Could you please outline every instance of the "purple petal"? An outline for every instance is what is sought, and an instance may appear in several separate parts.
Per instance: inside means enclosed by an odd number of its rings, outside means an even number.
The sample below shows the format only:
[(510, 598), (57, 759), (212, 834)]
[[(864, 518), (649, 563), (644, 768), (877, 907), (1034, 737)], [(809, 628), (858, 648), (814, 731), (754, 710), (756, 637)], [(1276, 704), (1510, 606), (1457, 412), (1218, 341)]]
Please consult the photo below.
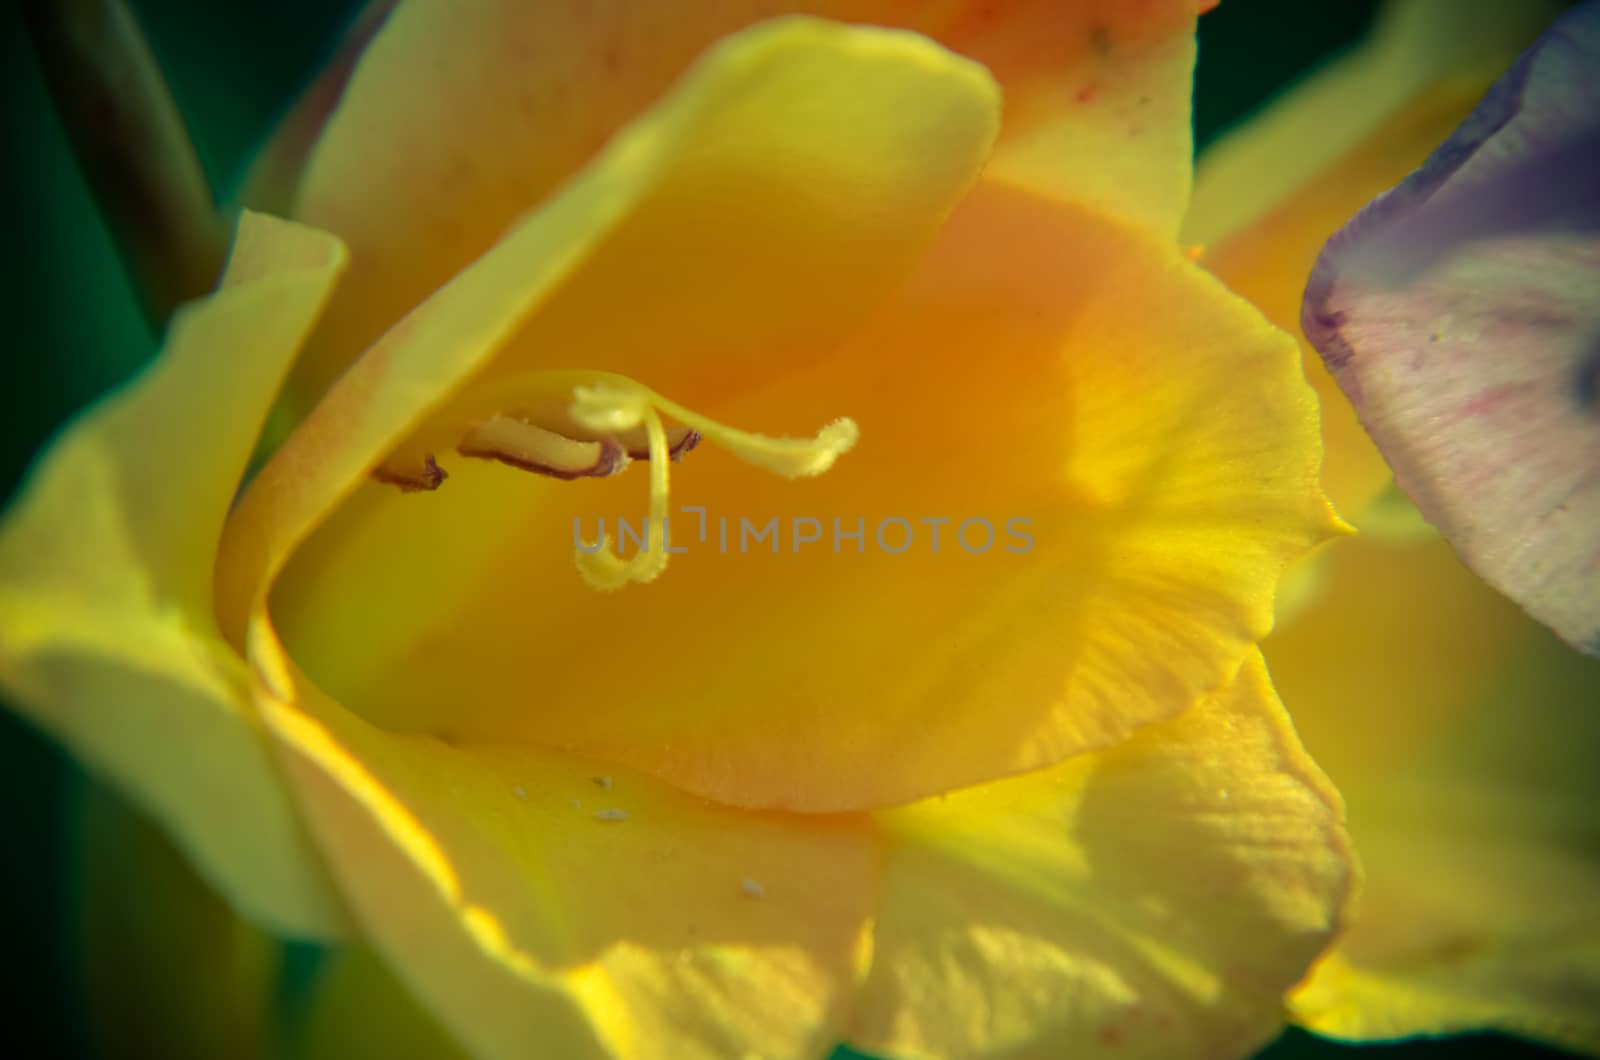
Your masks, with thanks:
[(1600, 656), (1600, 0), (1592, 0), (1566, 14), (1497, 82), (1470, 117), (1414, 174), (1362, 210), (1324, 248), (1306, 289), (1301, 322), (1409, 495), (1475, 571), (1576, 647)]

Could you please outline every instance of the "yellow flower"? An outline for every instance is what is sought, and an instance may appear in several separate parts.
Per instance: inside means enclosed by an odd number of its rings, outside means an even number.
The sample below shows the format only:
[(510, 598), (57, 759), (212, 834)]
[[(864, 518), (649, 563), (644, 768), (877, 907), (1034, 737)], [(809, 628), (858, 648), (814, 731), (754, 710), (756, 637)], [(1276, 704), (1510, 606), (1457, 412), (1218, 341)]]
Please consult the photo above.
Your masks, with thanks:
[[(1310, 347), (1306, 367), (1324, 395), (1328, 488), (1364, 533), (1354, 542), (1339, 542), (1300, 573), (1281, 628), (1264, 645), (1273, 678), (1310, 749), (1345, 795), (1366, 881), (1352, 928), (1289, 999), (1293, 1019), (1320, 1033), (1356, 1041), (1494, 1028), (1600, 1054), (1600, 876), (1592, 809), (1600, 788), (1600, 665), (1567, 649), (1467, 571), (1392, 486), (1386, 467)], [(1399, 182), (1455, 129), (1552, 11), (1520, 5), (1482, 5), (1468, 9), (1478, 20), (1463, 30), (1461, 4), (1425, 1), (1394, 6), (1373, 43), (1321, 74), (1202, 160), (1197, 201), (1210, 216), (1190, 219), (1217, 243), (1206, 259), (1219, 276), (1287, 327), (1295, 327), (1304, 279), (1327, 237), (1373, 196)], [(1239, 168), (1270, 157), (1302, 157), (1300, 136), (1332, 115), (1344, 123), (1322, 157), (1249, 203), (1229, 193)]]
[[(46, 457), (0, 532), (0, 679), (34, 719), (157, 819), (199, 871), (245, 915), (281, 935), (366, 943), (466, 1051), (491, 1056), (816, 1056), (838, 1039), (896, 1056), (1246, 1054), (1278, 1030), (1282, 997), (1336, 932), (1351, 880), (1337, 797), (1295, 739), (1257, 653), (1284, 568), (1338, 527), (1319, 489), (1315, 405), (1289, 339), (1181, 254), (1174, 238), (1187, 196), (1194, 1), (1074, 3), (810, 5), (852, 23), (778, 15), (793, 5), (643, 5), (622, 16), (509, 2), (399, 5), (360, 55), (337, 107), (298, 171), (299, 115), (256, 187), (295, 172), (291, 222), (246, 212), (218, 292), (181, 312), (153, 369), (74, 426)], [(629, 558), (573, 560), (572, 528), (636, 507), (665, 514), (671, 503), (762, 526), (779, 518), (785, 551), (672, 553), (657, 533)], [(238, 485), (281, 378), (292, 428), (240, 494)], [(972, 547), (960, 524), (1018, 519), (1029, 547)], [(796, 518), (874, 535), (804, 550)], [(647, 470), (588, 481), (628, 449), (647, 452)], [(664, 458), (690, 427), (707, 443), (677, 465)], [(898, 519), (919, 536), (902, 552), (879, 535)]]

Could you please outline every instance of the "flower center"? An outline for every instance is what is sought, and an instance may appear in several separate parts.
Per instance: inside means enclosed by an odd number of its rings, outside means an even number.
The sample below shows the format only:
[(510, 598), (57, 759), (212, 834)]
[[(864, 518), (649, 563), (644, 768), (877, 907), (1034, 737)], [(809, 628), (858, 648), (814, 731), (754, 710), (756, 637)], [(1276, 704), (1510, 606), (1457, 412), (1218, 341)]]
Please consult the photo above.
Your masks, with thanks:
[(436, 490), (447, 476), (434, 454), (452, 447), (463, 457), (494, 460), (525, 471), (564, 480), (617, 475), (636, 459), (650, 462), (647, 532), (644, 546), (627, 559), (608, 548), (603, 531), (600, 541), (583, 544), (574, 551), (581, 576), (594, 588), (611, 592), (631, 582), (651, 582), (665, 569), (668, 557), (666, 534), (670, 465), (706, 439), (745, 461), (786, 478), (818, 476), (855, 445), (860, 433), (854, 420), (839, 417), (810, 438), (774, 437), (737, 430), (694, 412), (623, 376), (598, 371), (545, 371), (510, 377), (476, 389), (441, 412), (374, 470), (374, 477), (408, 492)]

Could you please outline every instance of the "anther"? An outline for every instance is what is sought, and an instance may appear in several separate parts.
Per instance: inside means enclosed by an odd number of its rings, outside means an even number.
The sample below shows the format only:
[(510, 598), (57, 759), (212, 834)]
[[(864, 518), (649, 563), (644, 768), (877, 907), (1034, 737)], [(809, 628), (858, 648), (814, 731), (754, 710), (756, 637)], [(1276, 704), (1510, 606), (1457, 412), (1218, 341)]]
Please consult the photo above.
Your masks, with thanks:
[(616, 441), (608, 437), (593, 441), (576, 440), (510, 416), (496, 415), (473, 426), (462, 439), (456, 450), (463, 456), (484, 459), (492, 459), (519, 469), (566, 480), (584, 477), (605, 477), (622, 471), (630, 461), (629, 453)]
[[(576, 551), (577, 568), (590, 586), (605, 591), (654, 580), (665, 568), (669, 467), (703, 440), (715, 443), (751, 465), (790, 478), (820, 475), (855, 444), (860, 434), (854, 421), (844, 418), (832, 421), (813, 438), (772, 437), (733, 429), (693, 412), (624, 377), (598, 372), (543, 372), (498, 381), (454, 402), (373, 472), (374, 477), (408, 491), (437, 489), (447, 475), (434, 460), (434, 452), (452, 444), (462, 456), (496, 461), (526, 471), (565, 480), (615, 475), (635, 459), (649, 462), (649, 495), (646, 541), (640, 550), (626, 559), (608, 548), (604, 532), (598, 542), (584, 542)], [(663, 415), (677, 422), (668, 428)]]

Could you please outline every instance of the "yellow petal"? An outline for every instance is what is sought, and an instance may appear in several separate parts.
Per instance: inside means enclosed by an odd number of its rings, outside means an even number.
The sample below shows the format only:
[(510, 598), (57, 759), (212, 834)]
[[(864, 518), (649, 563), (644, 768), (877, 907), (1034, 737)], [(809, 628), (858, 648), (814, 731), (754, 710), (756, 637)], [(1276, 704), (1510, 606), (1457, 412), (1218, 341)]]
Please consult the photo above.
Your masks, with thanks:
[[(1283, 566), (1328, 533), (1332, 522), (1317, 487), (1316, 418), (1292, 343), (1171, 247), (1072, 206), (986, 182), (963, 202), (912, 280), (834, 359), (715, 406), (721, 422), (807, 432), (839, 411), (860, 421), (860, 443), (822, 477), (793, 483), (755, 474), (733, 456), (702, 446), (673, 475), (678, 503), (707, 508), (707, 534), (697, 539), (695, 516), (672, 513), (673, 538), (687, 550), (657, 582), (618, 594), (594, 594), (572, 572), (573, 518), (585, 529), (631, 509), (628, 477), (571, 484), (464, 465), (437, 494), (403, 496), (384, 486), (364, 488), (297, 560), (273, 602), (296, 658), (345, 703), (379, 725), (470, 740), (564, 747), (625, 763), (707, 796), (744, 806), (839, 810), (889, 805), (1049, 763), (1120, 739), (1142, 724), (1170, 716), (1227, 681), (1270, 623), (1272, 593)], [(781, 524), (781, 547), (739, 543), (741, 522)], [(793, 519), (814, 519), (817, 544), (795, 544)], [(864, 524), (862, 545), (834, 538), (835, 519), (843, 531)], [(937, 552), (926, 519), (947, 518)], [(723, 553), (717, 521), (726, 519), (732, 540)], [(891, 556), (909, 531), (916, 546)]]
[[(721, 42), (662, 104), (612, 142), (600, 158), (543, 208), (528, 215), (502, 241), (399, 323), (348, 373), (258, 476), (229, 524), (220, 598), (225, 630), (237, 637), (253, 599), (294, 547), (421, 419), (491, 360), (502, 375), (542, 368), (602, 366), (625, 375), (686, 380), (671, 396), (692, 405), (699, 395), (752, 384), (830, 349), (904, 272), (984, 163), (999, 119), (996, 89), (982, 69), (909, 34), (790, 19), (767, 23)], [(434, 586), (392, 577), (428, 554), (390, 550), (384, 584), (400, 592), (390, 610), (426, 614), (444, 605)], [(427, 559), (442, 573), (462, 550), (453, 546)], [(428, 496), (409, 509), (424, 521), (441, 514)], [(487, 535), (505, 531), (493, 520), (480, 527)]]
[(1048, 770), (875, 815), (889, 850), (883, 909), (876, 928), (874, 961), (849, 1038), (852, 1044), (899, 1057), (1036, 1056), (1104, 1057), (1245, 1056), (1280, 1030), (1282, 992), (1297, 981), (1340, 924), (1353, 877), (1337, 795), (1299, 745), (1257, 656), (1253, 656), (1232, 686), (1176, 719), (1146, 729), (1125, 744)]
[(293, 670), (264, 622), (251, 635), (261, 709), (284, 754), (286, 771), (366, 936), (447, 1029), (480, 1057), (658, 1057), (795, 1056), (819, 1054), (837, 1036), (845, 1002), (864, 967), (866, 926), (877, 883), (877, 857), (866, 818), (766, 816), (719, 808), (633, 773), (604, 771), (570, 756), (506, 745), (452, 746), (440, 740), (384, 732), (349, 714)]
[(248, 914), (290, 934), (336, 933), (341, 919), (252, 722), (243, 662), (216, 633), (210, 587), (219, 530), (276, 387), (335, 282), (345, 257), (339, 243), (324, 234), (259, 215), (245, 214), (220, 292), (179, 312), (161, 358), (133, 385), (84, 414), (46, 454), (0, 530), (0, 678), (22, 712), (169, 829), (203, 874)]
[(1490, 1028), (1523, 1034), (1591, 1053), (1600, 1049), (1600, 930), (1595, 901), (1600, 885), (1593, 807), (1600, 796), (1600, 664), (1570, 651), (1461, 566), (1441, 539), (1400, 543), (1365, 537), (1330, 550), (1324, 596), (1264, 644), (1274, 678), (1306, 742), (1348, 799), (1351, 830), (1368, 873), (1358, 918), (1335, 953), (1291, 999), (1295, 1020), (1321, 1033), (1355, 1041)]
[[(746, 0), (740, 3), (657, 0), (598, 10), (580, 0), (531, 4), (515, 0), (439, 6), (428, 3), (400, 4), (367, 50), (318, 144), (299, 188), (296, 217), (340, 234), (353, 247), (354, 267), (337, 306), (291, 386), (307, 401), (321, 393), (343, 367), (398, 317), (487, 250), (522, 212), (545, 201), (616, 133), (662, 96), (703, 49), (761, 19), (793, 12), (916, 30), (991, 67), (1007, 94), (1007, 123), (993, 172), (1170, 233), (1176, 230), (1187, 194), (1191, 151), (1188, 100), (1193, 58), (1193, 0), (1103, 1), (1067, 4), (1043, 0), (908, 5), (902, 0)], [(772, 124), (781, 125), (800, 112), (772, 109)], [(905, 108), (901, 116), (922, 115), (921, 106)]]
[[(1413, 0), (1391, 5), (1370, 42), (1338, 60), (1204, 153), (1197, 173), (1195, 199), (1186, 222), (1184, 240), (1205, 245), (1204, 265), (1281, 327), (1299, 337), (1302, 291), (1324, 242), (1375, 195), (1397, 183), (1457, 128), (1493, 80), (1551, 14), (1546, 5)], [(1315, 351), (1302, 341), (1305, 370), (1322, 401), (1326, 462), (1323, 480), (1335, 507), (1366, 529), (1362, 514), (1392, 480), (1389, 469)]]
[(89, 784), (78, 807), (75, 898), (80, 903), (74, 923), (88, 1015), (96, 1057), (159, 1057), (175, 1060), (208, 1060), (221, 1056), (265, 1060), (272, 1056), (273, 1005), (280, 965), (280, 946), (270, 935), (242, 920), (197, 876), (191, 866), (158, 829), (101, 786)]
[(1006, 123), (988, 177), (1073, 202), (1169, 239), (1177, 233), (1189, 202), (1193, 151), (1190, 101), (1195, 57), (1195, 20), (1199, 6), (1192, 0), (1095, 0), (1072, 3), (1044, 0), (1013, 4), (1003, 17), (974, 12), (971, 19), (977, 26), (970, 44), (954, 38), (950, 43), (992, 66), (1007, 93)]

